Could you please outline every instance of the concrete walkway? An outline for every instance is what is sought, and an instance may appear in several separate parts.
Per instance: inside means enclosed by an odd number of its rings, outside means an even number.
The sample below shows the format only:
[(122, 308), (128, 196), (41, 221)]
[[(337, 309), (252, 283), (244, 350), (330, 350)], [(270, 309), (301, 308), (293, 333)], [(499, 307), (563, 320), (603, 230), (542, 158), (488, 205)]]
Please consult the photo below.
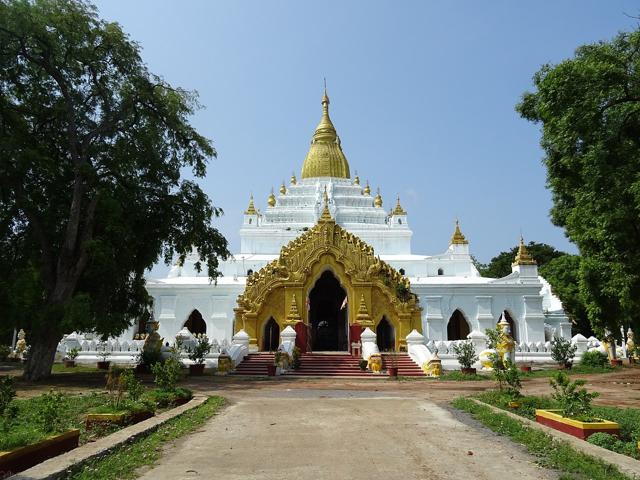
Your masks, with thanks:
[(142, 478), (154, 480), (165, 479), (215, 478), (236, 479), (361, 479), (384, 478), (420, 479), (508, 479), (516, 475), (520, 479), (542, 479), (557, 478), (556, 473), (540, 468), (524, 450), (506, 439), (495, 435), (464, 417), (418, 395), (401, 395), (375, 391), (286, 389), (237, 392), (230, 399), (231, 405), (199, 430), (167, 448), (158, 464), (143, 472)]

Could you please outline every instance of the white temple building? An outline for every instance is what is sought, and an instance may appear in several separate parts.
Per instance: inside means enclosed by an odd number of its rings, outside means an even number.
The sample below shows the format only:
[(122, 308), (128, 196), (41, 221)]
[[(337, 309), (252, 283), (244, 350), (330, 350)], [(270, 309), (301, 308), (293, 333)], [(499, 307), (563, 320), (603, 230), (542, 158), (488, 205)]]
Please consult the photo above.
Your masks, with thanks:
[[(322, 102), (322, 117), (313, 137), (299, 180), (292, 175), (289, 185), (282, 185), (277, 194), (271, 193), (262, 212), (257, 210), (252, 197), (243, 216), (240, 229), (240, 251), (220, 266), (221, 276), (214, 282), (194, 269), (195, 253), (182, 265), (173, 267), (166, 278), (148, 279), (147, 287), (154, 300), (154, 317), (159, 323), (159, 335), (171, 339), (184, 327), (194, 333), (206, 333), (209, 338), (231, 343), (233, 335), (242, 328), (250, 337), (250, 350), (271, 350), (280, 341), (279, 334), (288, 324), (304, 337), (303, 349), (345, 351), (367, 326), (376, 333), (379, 350), (406, 350), (406, 337), (413, 329), (423, 334), (427, 342), (436, 343), (464, 339), (494, 326), (503, 313), (509, 322), (518, 345), (541, 345), (549, 341), (552, 332), (565, 338), (571, 338), (571, 325), (558, 299), (552, 293), (548, 283), (538, 275), (537, 266), (522, 241), (510, 275), (498, 279), (482, 277), (472, 262), (469, 243), (456, 223), (449, 245), (436, 255), (419, 254), (412, 252), (409, 213), (402, 208), (399, 197), (388, 210), (379, 192), (374, 192), (356, 176), (352, 176), (338, 136), (329, 115), (329, 99), (325, 93)], [(120, 341), (131, 341), (145, 326), (135, 325), (120, 337)], [(413, 296), (407, 301), (405, 286)]]

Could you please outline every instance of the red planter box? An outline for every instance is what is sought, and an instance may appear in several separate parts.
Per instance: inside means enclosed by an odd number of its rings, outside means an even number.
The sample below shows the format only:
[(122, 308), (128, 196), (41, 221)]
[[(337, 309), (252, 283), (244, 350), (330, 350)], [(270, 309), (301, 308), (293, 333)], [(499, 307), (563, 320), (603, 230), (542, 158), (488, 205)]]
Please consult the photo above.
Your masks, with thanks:
[(190, 375), (195, 376), (200, 376), (204, 374), (205, 363), (201, 364), (195, 364), (189, 365), (189, 369)]
[(619, 426), (617, 423), (604, 420), (593, 422), (582, 422), (574, 419), (566, 418), (561, 415), (561, 410), (544, 410), (536, 409), (536, 420), (537, 422), (563, 432), (585, 440), (591, 435), (598, 432), (602, 432), (617, 436), (619, 436)]
[(51, 458), (76, 448), (78, 444), (80, 432), (77, 428), (61, 434), (50, 437), (37, 443), (14, 449), (7, 452), (0, 452), (0, 474), (9, 475), (18, 473)]

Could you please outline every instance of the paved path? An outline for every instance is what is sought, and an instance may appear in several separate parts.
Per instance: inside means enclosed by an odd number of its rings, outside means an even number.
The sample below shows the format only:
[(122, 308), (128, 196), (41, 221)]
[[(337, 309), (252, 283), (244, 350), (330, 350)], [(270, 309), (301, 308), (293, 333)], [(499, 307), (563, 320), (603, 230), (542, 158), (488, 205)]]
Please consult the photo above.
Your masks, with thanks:
[(386, 478), (419, 479), (507, 479), (516, 476), (520, 479), (548, 479), (557, 477), (554, 473), (536, 466), (534, 459), (508, 440), (492, 434), (464, 416), (444, 408), (422, 396), (370, 391), (284, 389), (235, 392), (231, 398), (231, 405), (199, 430), (166, 449), (158, 465), (144, 473), (142, 478), (155, 480), (164, 479), (216, 478), (235, 479), (359, 479)]

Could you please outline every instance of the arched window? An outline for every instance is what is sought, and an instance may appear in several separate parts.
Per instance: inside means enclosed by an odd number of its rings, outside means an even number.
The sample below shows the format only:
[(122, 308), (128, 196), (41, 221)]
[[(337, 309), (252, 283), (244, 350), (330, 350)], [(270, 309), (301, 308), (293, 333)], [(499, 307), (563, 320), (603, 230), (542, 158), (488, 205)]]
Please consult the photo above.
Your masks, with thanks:
[(441, 268), (440, 267), (437, 271), (437, 274), (440, 276), (444, 275), (444, 270)]
[(398, 219), (398, 224), (402, 224), (402, 220), (400, 219)]
[(186, 321), (183, 326), (187, 328), (191, 333), (195, 335), (200, 334), (206, 334), (206, 323), (203, 318), (200, 312), (195, 308), (191, 313)]
[(400, 267), (399, 272), (401, 275), (405, 275), (405, 269), (401, 268)]
[(252, 220), (251, 217), (249, 220), (249, 224), (252, 224)]
[(447, 340), (466, 340), (470, 332), (470, 328), (464, 316), (460, 311), (456, 309), (451, 316), (448, 323), (447, 328)]
[(254, 272), (252, 269), (248, 269), (247, 272), (247, 277), (252, 275)]

